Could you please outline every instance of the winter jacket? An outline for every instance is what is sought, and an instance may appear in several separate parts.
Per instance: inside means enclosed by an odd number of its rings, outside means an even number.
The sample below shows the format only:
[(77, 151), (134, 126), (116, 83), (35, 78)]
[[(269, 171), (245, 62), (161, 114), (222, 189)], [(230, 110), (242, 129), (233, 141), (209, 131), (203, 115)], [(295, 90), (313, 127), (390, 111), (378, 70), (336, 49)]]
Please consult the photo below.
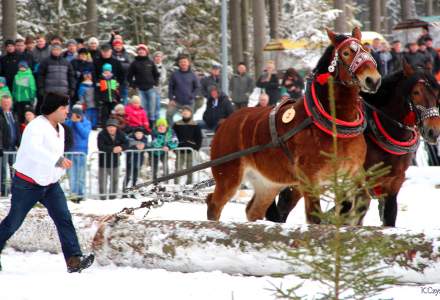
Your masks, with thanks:
[(13, 96), (14, 102), (34, 102), (36, 95), (36, 84), (35, 79), (30, 69), (29, 68), (24, 71), (18, 71), (14, 79), (13, 88)]
[(98, 150), (106, 153), (99, 153), (99, 168), (115, 168), (119, 167), (119, 161), (120, 153), (118, 154), (113, 153), (113, 148), (117, 146), (121, 146), (123, 150), (128, 149), (129, 141), (125, 133), (118, 129), (114, 138), (111, 137), (107, 130), (103, 129), (98, 135)]
[(136, 138), (134, 133), (132, 133), (128, 136), (129, 142), (129, 150), (137, 150), (133, 152), (127, 152), (126, 155), (126, 161), (128, 166), (140, 166), (143, 164), (144, 152), (138, 149), (136, 146), (140, 143), (144, 144), (144, 149), (147, 149), (148, 145), (148, 141), (145, 135), (140, 139)]
[[(169, 127), (165, 133), (159, 133), (156, 128), (154, 129), (153, 130), (153, 139), (151, 145), (152, 148), (156, 148), (161, 149), (166, 146), (167, 147), (171, 150), (175, 149), (178, 145), (178, 141), (174, 131), (170, 128)], [(166, 152), (162, 151), (153, 151), (153, 155), (156, 156), (160, 156), (164, 154)]]
[(435, 49), (431, 47), (427, 47), (427, 50), (431, 55), (433, 63), (433, 73), (436, 74), (439, 70), (440, 72), (440, 57)]
[(84, 81), (80, 83), (80, 84), (78, 92), (78, 97), (79, 103), (85, 106), (85, 108), (94, 108), (96, 107), (95, 98), (95, 90), (94, 85), (92, 81)]
[(202, 142), (202, 138), (203, 140), (201, 129), (199, 125), (195, 121), (191, 119), (190, 121), (186, 122), (180, 120), (173, 125), (173, 129), (177, 137), (179, 142), (178, 147), (188, 147), (198, 151), (200, 149)]
[(88, 119), (84, 117), (78, 122), (74, 122), (70, 119), (64, 123), (71, 129), (73, 137), (73, 145), (69, 151), (74, 152), (88, 153), (88, 142), (90, 133), (92, 128), (91, 123)]
[(231, 102), (225, 95), (221, 95), (217, 100), (211, 97), (208, 98), (206, 109), (203, 115), (203, 119), (209, 129), (214, 130), (218, 127), (220, 120), (225, 119), (233, 112), (233, 108)]
[(112, 65), (112, 71), (114, 79), (116, 79), (119, 84), (120, 85), (124, 84), (125, 80), (125, 73), (120, 62), (116, 59), (112, 57), (107, 59), (105, 59), (101, 57), (99, 57), (95, 62), (94, 60), (95, 72), (95, 77), (97, 80), (102, 79), (102, 69), (103, 65), (107, 63), (111, 65)]
[(62, 55), (68, 62), (72, 62), (76, 57), (76, 53), (72, 53), (72, 52), (66, 50)]
[(200, 88), (200, 83), (196, 75), (190, 70), (184, 72), (180, 70), (176, 70), (171, 76), (169, 83), (169, 90), (168, 95), (170, 100), (174, 100), (181, 105), (192, 105), (194, 102), (198, 92)]
[(388, 63), (388, 67), (389, 73), (397, 72), (398, 71), (402, 70), (403, 66), (404, 53), (402, 52), (396, 52), (393, 50), (390, 51), (391, 57), (391, 59)]
[(249, 74), (246, 73), (242, 75), (238, 74), (233, 75), (232, 79), (231, 80), (231, 97), (233, 102), (239, 104), (248, 103), (249, 99), (249, 97), (253, 91), (254, 87), (254, 81)]
[(127, 79), (129, 84), (141, 90), (146, 91), (159, 84), (160, 73), (158, 72), (157, 68), (151, 59), (147, 56), (143, 57), (137, 56), (133, 62), (130, 65), (128, 69)]
[(51, 56), (43, 60), (40, 65), (37, 79), (39, 92), (42, 95), (52, 92), (66, 94), (70, 96), (74, 95), (76, 84), (73, 68), (69, 62), (61, 56), (57, 57), (51, 55)]
[(93, 63), (88, 61), (78, 60), (80, 59), (75, 59), (71, 61), (71, 64), (73, 68), (77, 82), (81, 82), (83, 78), (83, 74), (85, 70), (92, 72), (92, 77), (95, 81), (96, 78), (95, 67)]
[[(6, 114), (2, 111), (0, 111), (0, 127), (2, 132), (1, 137), (2, 135), (2, 141), (3, 149), (6, 150), (12, 151), (16, 151), (20, 143), (21, 138), (20, 125), (16, 117), (12, 112), (12, 114), (14, 121), (14, 122), (11, 127), (9, 127)], [(13, 140), (11, 129), (13, 129), (15, 134), (15, 140)]]
[(12, 95), (10, 91), (8, 86), (6, 85), (0, 88), (0, 99), (1, 99), (3, 95), (7, 95), (12, 97)]
[(213, 86), (217, 86), (218, 90), (221, 91), (221, 80), (219, 76), (217, 77), (210, 75), (211, 76), (204, 77), (201, 81), (201, 88), (202, 94), (205, 98), (209, 98), (210, 94), (210, 87)]
[[(50, 49), (48, 45), (46, 44), (47, 45), (43, 48), (41, 48), (35, 47), (32, 52), (33, 59), (36, 65), (35, 67), (41, 63), (42, 61), (50, 56)], [(38, 72), (37, 68), (34, 68), (34, 72)]]
[(147, 132), (151, 132), (151, 131), (148, 119), (145, 110), (140, 106), (136, 108), (133, 104), (128, 104), (125, 108), (125, 115), (127, 126), (134, 127), (143, 127)]
[(115, 59), (119, 61), (122, 67), (124, 73), (126, 75), (132, 60), (125, 49), (123, 49), (120, 51), (119, 52), (113, 49), (112, 56)]
[(12, 90), (14, 78), (18, 71), (18, 65), (20, 57), (19, 56), (16, 52), (12, 52), (14, 53), (7, 53), (3, 56), (0, 59), (0, 75), (5, 77), (6, 78), (7, 86), (8, 86), (10, 90)]
[(113, 79), (100, 79), (97, 85), (98, 87), (98, 91), (97, 93), (98, 97), (98, 101), (101, 103), (107, 103), (111, 102), (115, 103), (119, 102), (120, 98), (119, 89), (119, 84), (117, 80)]
[(268, 94), (269, 98), (269, 105), (274, 105), (278, 102), (280, 98), (280, 94), (279, 81), (278, 76), (275, 74), (271, 74), (270, 80), (266, 82), (266, 81), (263, 82), (264, 79), (267, 78), (267, 74), (262, 74), (264, 75), (261, 75), (257, 82), (257, 87), (264, 89), (267, 94)]
[(33, 57), (31, 53), (27, 51), (25, 51), (21, 53), (17, 52), (17, 53), (19, 56), (19, 62), (22, 61), (26, 61), (28, 63), (29, 69), (33, 72), (35, 66), (35, 62)]

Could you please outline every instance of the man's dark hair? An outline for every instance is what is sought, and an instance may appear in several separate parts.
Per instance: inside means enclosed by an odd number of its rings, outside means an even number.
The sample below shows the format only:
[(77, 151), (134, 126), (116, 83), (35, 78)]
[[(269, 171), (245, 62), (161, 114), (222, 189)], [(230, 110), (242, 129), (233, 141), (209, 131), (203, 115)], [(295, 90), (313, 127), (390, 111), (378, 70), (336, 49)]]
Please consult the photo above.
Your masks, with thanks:
[(237, 66), (242, 65), (246, 67), (247, 67), (246, 63), (244, 62), (241, 62), (237, 63)]
[(24, 44), (25, 40), (21, 38), (17, 38), (15, 41), (15, 45), (17, 43), (23, 42)]
[(401, 41), (399, 40), (394, 40), (390, 43), (393, 45), (399, 43), (401, 43)]
[(75, 38), (75, 41), (79, 44), (84, 44), (85, 42), (86, 41), (82, 38)]

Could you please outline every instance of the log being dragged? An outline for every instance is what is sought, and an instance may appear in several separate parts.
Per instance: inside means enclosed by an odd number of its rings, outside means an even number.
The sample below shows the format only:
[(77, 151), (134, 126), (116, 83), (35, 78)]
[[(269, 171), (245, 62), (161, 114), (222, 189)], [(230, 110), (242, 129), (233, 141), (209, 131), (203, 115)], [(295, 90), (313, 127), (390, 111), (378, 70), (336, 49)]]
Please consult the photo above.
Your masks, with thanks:
[[(322, 225), (282, 226), (266, 222), (252, 223), (227, 223), (204, 221), (197, 222), (189, 221), (141, 220), (111, 218), (101, 224), (93, 242), (93, 247), (98, 262), (102, 265), (112, 264), (144, 268), (161, 268), (169, 271), (190, 272), (219, 270), (226, 273), (235, 274), (258, 275), (287, 274), (293, 271), (293, 265), (279, 259), (285, 257), (285, 252), (279, 249), (283, 247), (291, 248), (300, 247), (306, 233), (321, 243), (328, 243), (335, 231), (335, 227)], [(367, 227), (368, 232), (372, 237), (379, 238), (389, 234), (399, 245), (405, 245), (411, 240), (411, 246), (395, 257), (384, 258), (384, 264), (389, 266), (386, 271), (388, 274), (402, 276), (400, 281), (423, 282), (440, 282), (440, 271), (439, 251), (440, 230), (434, 230), (427, 234), (401, 229), (385, 229), (377, 227)], [(361, 227), (348, 227), (343, 229), (357, 233), (361, 231)]]

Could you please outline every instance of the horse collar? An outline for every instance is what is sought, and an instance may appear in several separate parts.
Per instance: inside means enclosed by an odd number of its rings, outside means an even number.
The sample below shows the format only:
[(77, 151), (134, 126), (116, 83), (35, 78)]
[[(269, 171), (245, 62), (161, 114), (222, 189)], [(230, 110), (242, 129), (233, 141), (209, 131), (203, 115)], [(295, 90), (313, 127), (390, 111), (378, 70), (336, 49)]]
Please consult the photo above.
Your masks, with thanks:
[(368, 107), (366, 108), (368, 124), (367, 130), (367, 134), (372, 141), (385, 151), (394, 155), (404, 155), (410, 153), (415, 153), (418, 147), (420, 139), (419, 140), (420, 135), (415, 129), (411, 129), (412, 136), (409, 140), (405, 141), (400, 141), (396, 140), (389, 135), (384, 128), (378, 116), (377, 112)]
[[(332, 116), (325, 111), (316, 95), (315, 84), (315, 80), (308, 80), (307, 85), (306, 92), (304, 96), (304, 104), (307, 115), (312, 118), (314, 124), (321, 130), (329, 135), (333, 135), (332, 127), (333, 125), (332, 120)], [(352, 138), (361, 135), (365, 130), (367, 123), (364, 114), (363, 108), (359, 101), (358, 112), (358, 120), (351, 122), (336, 119), (337, 138)], [(317, 80), (322, 79), (321, 74), (317, 78)]]

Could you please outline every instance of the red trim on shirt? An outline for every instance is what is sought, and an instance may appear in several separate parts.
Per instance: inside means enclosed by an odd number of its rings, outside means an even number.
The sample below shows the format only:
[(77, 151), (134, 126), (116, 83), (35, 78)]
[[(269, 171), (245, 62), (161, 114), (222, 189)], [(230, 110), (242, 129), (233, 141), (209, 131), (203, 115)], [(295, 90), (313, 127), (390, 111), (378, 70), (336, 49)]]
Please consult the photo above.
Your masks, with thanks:
[(15, 175), (18, 177), (28, 182), (33, 184), (37, 184), (37, 182), (31, 178), (17, 171), (16, 170)]

